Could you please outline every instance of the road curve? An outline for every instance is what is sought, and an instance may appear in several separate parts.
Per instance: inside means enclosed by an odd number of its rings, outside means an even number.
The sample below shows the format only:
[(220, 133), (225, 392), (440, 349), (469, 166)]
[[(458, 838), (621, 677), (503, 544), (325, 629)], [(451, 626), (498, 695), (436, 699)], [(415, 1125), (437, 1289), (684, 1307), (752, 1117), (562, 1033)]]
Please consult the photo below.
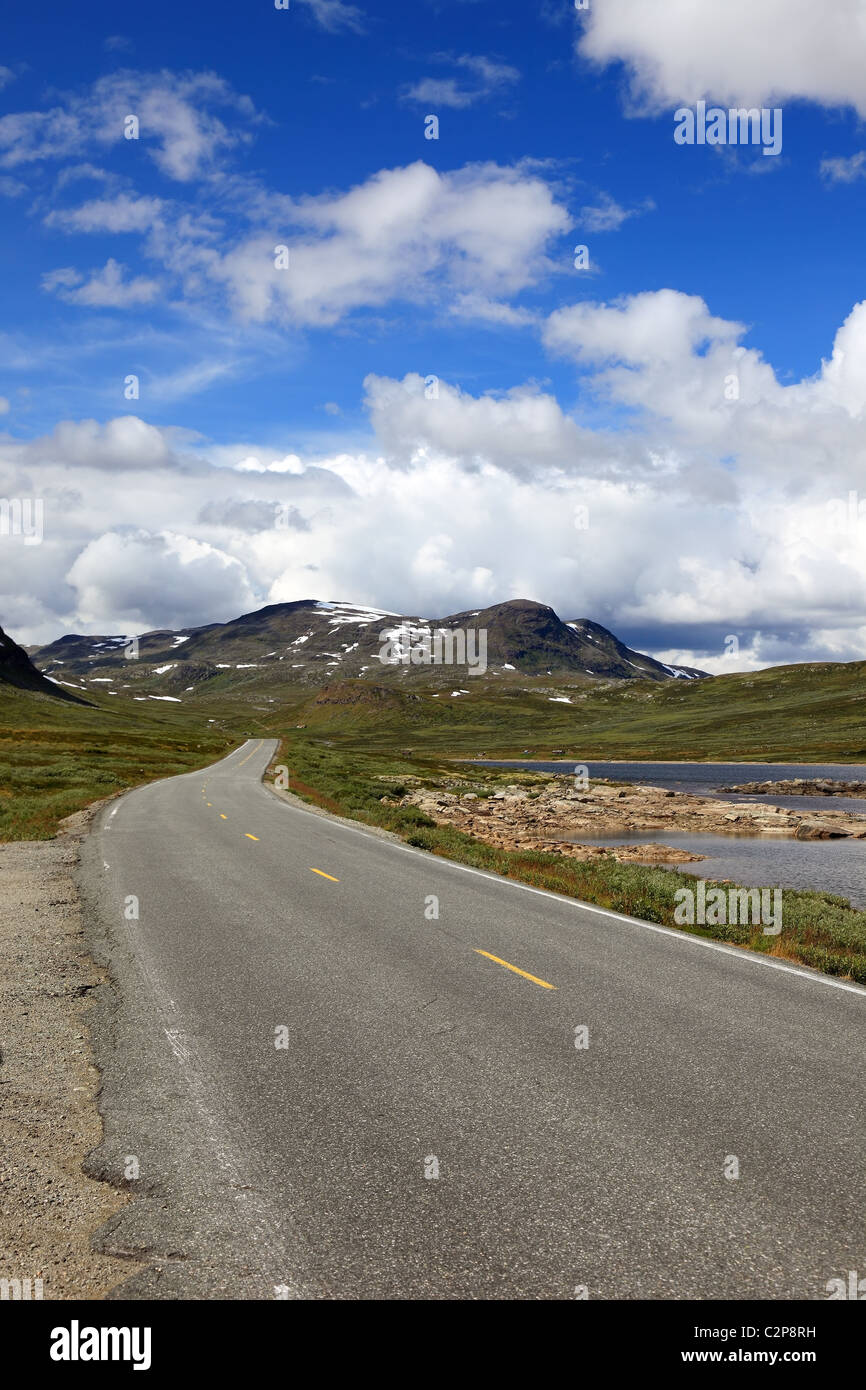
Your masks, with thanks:
[(260, 782), (276, 744), (252, 740), (212, 768), (139, 788), (105, 809), (85, 847), (82, 876), (93, 950), (112, 973), (91, 1014), (107, 1133), (88, 1166), (137, 1194), (103, 1234), (104, 1247), (142, 1260), (116, 1296), (226, 1298), (822, 1299), (828, 1280), (866, 1269), (862, 1049), (865, 991), (472, 871), (279, 799)]

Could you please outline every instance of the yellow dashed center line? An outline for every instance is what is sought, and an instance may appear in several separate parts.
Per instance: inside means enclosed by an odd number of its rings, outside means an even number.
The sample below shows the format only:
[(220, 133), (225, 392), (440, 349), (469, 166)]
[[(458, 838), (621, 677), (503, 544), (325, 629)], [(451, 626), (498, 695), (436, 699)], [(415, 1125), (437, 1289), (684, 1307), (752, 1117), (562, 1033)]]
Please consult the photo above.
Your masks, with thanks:
[[(237, 767), (241, 767), (262, 747), (264, 740), (260, 740), (259, 744), (247, 756)], [(246, 833), (246, 837), (254, 841), (258, 841), (259, 837)], [(225, 813), (219, 813), (221, 819), (225, 820), (229, 819)], [(203, 797), (206, 797), (206, 787), (202, 788)], [(206, 801), (206, 805), (212, 809), (212, 803)]]
[(257, 837), (247, 832), (246, 831), (245, 836), (251, 840), (258, 841), (259, 837)]
[(529, 980), (544, 988), (548, 989), (555, 990), (557, 987), (485, 951), (475, 948), (477, 954), (481, 955), (488, 959)]
[(316, 868), (311, 867), (310, 871), (311, 871), (325, 878), (335, 882), (339, 882), (340, 880)]
[(242, 761), (238, 766), (238, 768), (242, 767), (263, 745), (264, 740), (260, 740), (259, 744)]

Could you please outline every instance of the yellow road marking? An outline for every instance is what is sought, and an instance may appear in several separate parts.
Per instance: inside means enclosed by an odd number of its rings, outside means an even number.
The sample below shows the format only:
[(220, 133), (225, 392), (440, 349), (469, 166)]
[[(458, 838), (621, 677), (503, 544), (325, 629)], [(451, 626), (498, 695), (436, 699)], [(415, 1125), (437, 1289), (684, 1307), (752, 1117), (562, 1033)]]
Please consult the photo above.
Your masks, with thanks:
[(223, 813), (219, 813), (221, 818), (225, 820), (227, 820), (227, 816)]
[(252, 750), (250, 754), (247, 755), (238, 766), (238, 768), (242, 767), (263, 745), (264, 740), (262, 739), (259, 743), (257, 747)]
[(339, 882), (340, 880), (326, 873), (315, 868), (311, 867), (311, 871), (325, 878), (335, 882)]
[(257, 841), (259, 838), (247, 832), (245, 834), (247, 839), (248, 838), (252, 840)]
[(477, 954), (479, 954), (546, 989), (555, 990), (557, 987), (485, 951), (474, 948)]

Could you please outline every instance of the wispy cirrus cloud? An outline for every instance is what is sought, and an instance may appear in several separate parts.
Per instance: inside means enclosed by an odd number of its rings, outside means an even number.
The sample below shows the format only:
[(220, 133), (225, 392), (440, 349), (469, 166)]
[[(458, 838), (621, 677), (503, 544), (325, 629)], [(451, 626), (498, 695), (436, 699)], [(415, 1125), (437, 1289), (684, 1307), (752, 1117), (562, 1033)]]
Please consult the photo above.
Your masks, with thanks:
[(152, 303), (161, 291), (160, 281), (144, 276), (125, 278), (126, 267), (110, 257), (102, 268), (92, 270), (88, 277), (72, 267), (59, 268), (43, 275), (42, 286), (46, 292), (54, 293), (66, 303), (95, 308), (128, 308)]
[(623, 207), (610, 194), (602, 193), (595, 204), (584, 206), (577, 215), (577, 220), (580, 226), (593, 233), (599, 233), (618, 230), (626, 221), (645, 212), (654, 210), (655, 204), (652, 199), (647, 199), (640, 205), (630, 208)]
[(360, 34), (366, 31), (366, 18), (364, 12), (358, 7), (343, 0), (295, 0), (295, 3), (305, 8), (319, 27), (330, 33), (349, 32)]
[(45, 219), (45, 225), (59, 227), (71, 232), (109, 233), (136, 232), (140, 233), (149, 230), (157, 220), (163, 205), (160, 199), (153, 197), (137, 197), (119, 193), (116, 197), (91, 200), (75, 208), (52, 211)]
[(457, 68), (463, 76), (449, 77), (426, 77), (413, 84), (407, 85), (401, 92), (402, 101), (434, 107), (449, 107), (455, 109), (464, 109), (504, 92), (520, 80), (520, 71), (513, 66), (495, 61), (482, 55), (467, 55), (453, 56), (440, 53), (434, 60)]
[(820, 166), (820, 174), (830, 182), (845, 183), (852, 183), (866, 177), (866, 151), (859, 151), (849, 157), (829, 157), (822, 160)]
[(94, 148), (124, 147), (127, 116), (138, 118), (141, 145), (164, 175), (181, 183), (213, 173), (226, 153), (249, 143), (252, 128), (263, 120), (248, 97), (235, 92), (228, 82), (213, 73), (140, 73), (124, 70), (99, 79), (91, 88), (68, 95), (62, 103), (48, 110), (11, 113), (0, 118), (0, 167), (12, 169), (80, 156)]

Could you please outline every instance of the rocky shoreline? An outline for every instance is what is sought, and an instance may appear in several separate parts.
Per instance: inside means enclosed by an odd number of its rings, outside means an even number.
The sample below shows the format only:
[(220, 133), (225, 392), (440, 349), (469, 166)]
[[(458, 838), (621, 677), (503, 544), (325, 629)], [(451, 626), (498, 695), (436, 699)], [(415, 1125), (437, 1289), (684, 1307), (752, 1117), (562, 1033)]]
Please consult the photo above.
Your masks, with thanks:
[(798, 778), (778, 781), (749, 782), (722, 788), (721, 791), (762, 795), (790, 795), (866, 797), (866, 781), (843, 781), (832, 779), (810, 779)]
[(439, 824), (449, 825), (499, 848), (514, 850), (546, 850), (585, 860), (609, 854), (620, 862), (659, 863), (695, 862), (704, 856), (660, 843), (602, 847), (571, 841), (570, 836), (585, 834), (593, 838), (653, 832), (687, 832), (786, 837), (804, 840), (851, 838), (866, 839), (866, 817), (843, 811), (805, 812), (757, 803), (737, 804), (656, 787), (593, 780), (587, 788), (576, 786), (571, 779), (543, 773), (535, 783), (512, 784), (491, 792), (480, 785), (479, 791), (457, 791), (425, 787), (407, 792), (400, 804), (414, 804)]

